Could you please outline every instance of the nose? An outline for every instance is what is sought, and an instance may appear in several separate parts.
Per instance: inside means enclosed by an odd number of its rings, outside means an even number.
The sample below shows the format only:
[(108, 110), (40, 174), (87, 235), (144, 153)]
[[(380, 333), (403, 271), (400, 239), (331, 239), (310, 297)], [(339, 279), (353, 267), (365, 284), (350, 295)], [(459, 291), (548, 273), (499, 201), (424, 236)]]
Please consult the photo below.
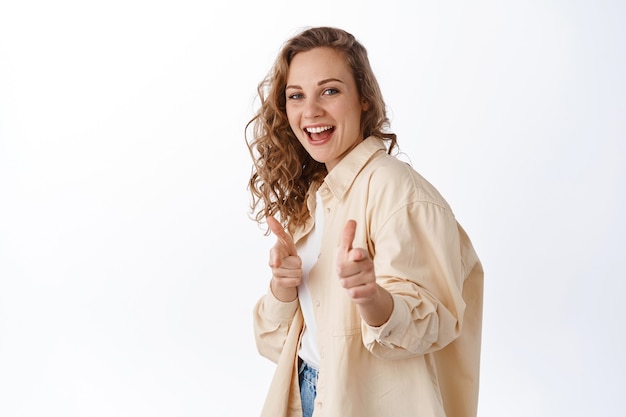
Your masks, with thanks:
[(323, 115), (324, 111), (322, 107), (317, 98), (309, 98), (305, 103), (304, 111), (303, 113), (306, 118), (315, 118)]

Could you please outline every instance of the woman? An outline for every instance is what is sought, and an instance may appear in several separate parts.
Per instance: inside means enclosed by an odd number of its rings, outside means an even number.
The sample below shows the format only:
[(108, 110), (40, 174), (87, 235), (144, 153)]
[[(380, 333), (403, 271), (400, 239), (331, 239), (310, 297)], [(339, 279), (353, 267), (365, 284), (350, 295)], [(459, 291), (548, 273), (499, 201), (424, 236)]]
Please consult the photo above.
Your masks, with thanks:
[(269, 76), (259, 85), (260, 109), (248, 125), (253, 127), (253, 137), (248, 143), (255, 166), (249, 184), (252, 196), (252, 210), (258, 223), (266, 222), (277, 240), (270, 252), (271, 281), (267, 292), (254, 308), (254, 328), (258, 352), (278, 364), (261, 416), (318, 416), (345, 417), (476, 416), (477, 408), (482, 306), (483, 269), (466, 234), (458, 224), (450, 208), (434, 187), (406, 164), (391, 156), (396, 146), (396, 135), (384, 131), (388, 126), (384, 102), (364, 48), (350, 33), (334, 28), (322, 27), (308, 29), (290, 39), (283, 47)]

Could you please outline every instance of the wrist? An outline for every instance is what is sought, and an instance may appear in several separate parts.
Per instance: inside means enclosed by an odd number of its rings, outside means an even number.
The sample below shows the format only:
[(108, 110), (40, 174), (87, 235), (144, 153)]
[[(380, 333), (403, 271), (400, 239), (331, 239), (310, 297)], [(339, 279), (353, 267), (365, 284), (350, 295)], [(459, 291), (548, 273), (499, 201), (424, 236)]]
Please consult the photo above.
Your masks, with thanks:
[(285, 287), (277, 285), (273, 278), (270, 283), (270, 289), (272, 293), (275, 298), (282, 302), (290, 302), (294, 301), (297, 297), (297, 287)]
[(366, 303), (358, 304), (357, 305), (359, 312), (362, 318), (369, 326), (376, 327), (380, 327), (388, 321), (393, 311), (393, 298), (389, 292), (377, 284), (377, 289), (376, 293), (372, 299)]

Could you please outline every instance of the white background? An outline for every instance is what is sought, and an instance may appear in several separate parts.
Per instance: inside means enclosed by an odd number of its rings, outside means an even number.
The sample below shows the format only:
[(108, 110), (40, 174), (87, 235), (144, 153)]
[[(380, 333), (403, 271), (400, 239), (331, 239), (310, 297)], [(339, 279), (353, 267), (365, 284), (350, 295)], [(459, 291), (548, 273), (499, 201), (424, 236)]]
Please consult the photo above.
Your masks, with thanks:
[(252, 336), (251, 309), (268, 284), (267, 252), (273, 241), (248, 218), (250, 160), (243, 138), (244, 127), (256, 107), (256, 84), (265, 76), (282, 42), (306, 25), (335, 25), (354, 33), (367, 47), (403, 151), (417, 169), (443, 193), (472, 239), (486, 270), (480, 416), (624, 416), (626, 384), (624, 293), (626, 154), (626, 4), (618, 1), (571, 0), (489, 1), (251, 1), (247, 2), (171, 1), (1, 1), (0, 6), (0, 417), (34, 416), (258, 416), (274, 366), (257, 354)]

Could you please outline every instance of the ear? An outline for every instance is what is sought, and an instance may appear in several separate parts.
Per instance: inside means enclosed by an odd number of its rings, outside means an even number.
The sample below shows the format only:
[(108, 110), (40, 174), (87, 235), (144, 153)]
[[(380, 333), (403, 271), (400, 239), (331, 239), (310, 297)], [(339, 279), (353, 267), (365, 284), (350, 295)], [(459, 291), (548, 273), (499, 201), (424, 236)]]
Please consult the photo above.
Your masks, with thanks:
[(364, 98), (361, 100), (361, 104), (362, 110), (363, 112), (368, 111), (370, 107), (370, 104), (368, 100)]

